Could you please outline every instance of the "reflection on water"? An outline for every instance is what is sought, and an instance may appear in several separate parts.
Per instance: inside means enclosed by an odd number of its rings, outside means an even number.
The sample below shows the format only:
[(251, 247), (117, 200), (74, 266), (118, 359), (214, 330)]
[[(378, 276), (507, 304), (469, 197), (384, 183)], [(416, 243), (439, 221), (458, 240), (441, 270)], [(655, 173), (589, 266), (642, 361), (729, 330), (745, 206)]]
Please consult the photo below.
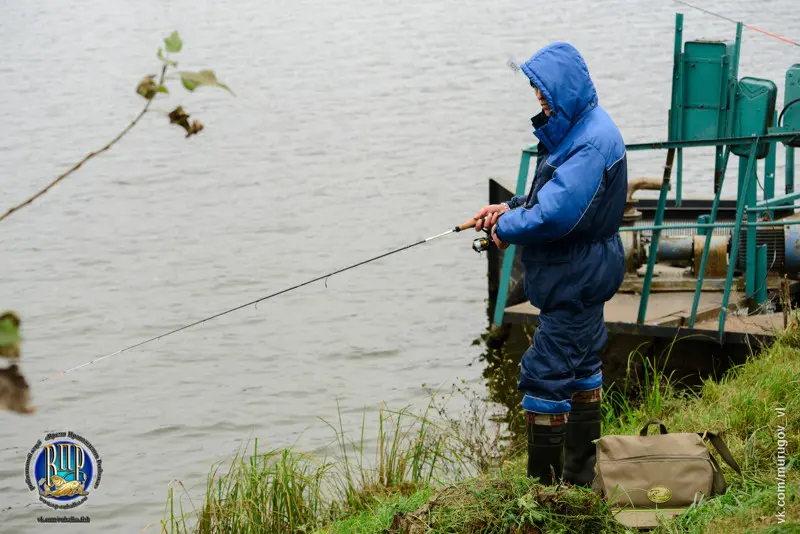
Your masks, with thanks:
[(508, 324), (496, 329), (489, 328), (480, 336), (484, 349), (479, 359), (486, 363), (482, 375), (486, 384), (488, 393), (488, 400), (506, 408), (498, 417), (507, 428), (510, 434), (510, 439), (517, 441), (525, 434), (525, 423), (524, 412), (521, 407), (522, 395), (517, 389), (521, 358), (523, 354), (531, 344), (534, 328), (529, 326)]

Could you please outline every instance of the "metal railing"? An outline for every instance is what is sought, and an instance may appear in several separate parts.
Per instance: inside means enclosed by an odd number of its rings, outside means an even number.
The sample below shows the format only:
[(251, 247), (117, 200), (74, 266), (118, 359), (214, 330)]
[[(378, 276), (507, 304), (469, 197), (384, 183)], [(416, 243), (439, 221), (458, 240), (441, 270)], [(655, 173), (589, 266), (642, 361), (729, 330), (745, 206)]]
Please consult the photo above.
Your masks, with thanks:
[[(724, 341), (724, 328), (738, 252), (742, 227), (785, 226), (800, 224), (800, 220), (743, 222), (745, 212), (770, 211), (775, 208), (794, 209), (792, 202), (800, 198), (800, 192), (794, 193), (794, 155), (792, 146), (786, 145), (786, 195), (774, 198), (774, 154), (777, 143), (787, 143), (800, 139), (800, 132), (772, 127), (766, 135), (755, 137), (741, 137), (697, 140), (626, 144), (627, 151), (655, 150), (666, 149), (668, 153), (653, 225), (621, 227), (619, 231), (652, 231), (647, 268), (643, 284), (637, 320), (641, 324), (645, 320), (661, 230), (685, 228), (710, 229), (705, 235), (706, 240), (700, 263), (689, 322), (689, 328), (694, 326), (701, 295), (713, 228), (733, 228), (731, 249), (719, 319), (719, 342)], [(663, 225), (673, 159), (678, 148), (711, 147), (725, 147), (724, 154), (718, 162), (718, 181), (708, 223)], [(750, 146), (749, 154), (740, 158), (736, 219), (734, 223), (717, 223), (716, 220), (728, 162), (732, 146)], [(759, 262), (758, 258), (766, 255), (766, 245), (757, 248), (756, 232), (747, 232), (745, 278), (746, 294), (766, 300), (765, 283), (756, 288), (756, 279), (766, 279), (766, 261)], [(516, 249), (516, 245), (509, 245), (504, 254), (493, 323), (502, 324)], [(755, 183), (756, 151), (759, 143), (770, 143), (770, 151), (765, 164), (764, 200), (758, 202)], [(537, 155), (536, 146), (523, 148), (518, 174), (515, 195), (525, 194), (531, 157)]]

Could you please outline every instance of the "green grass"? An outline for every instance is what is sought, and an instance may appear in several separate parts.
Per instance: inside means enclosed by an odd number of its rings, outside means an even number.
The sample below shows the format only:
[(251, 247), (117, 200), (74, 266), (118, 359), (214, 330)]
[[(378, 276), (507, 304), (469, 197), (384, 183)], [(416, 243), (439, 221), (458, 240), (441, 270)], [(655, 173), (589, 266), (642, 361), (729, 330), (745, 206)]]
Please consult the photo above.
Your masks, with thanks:
[(432, 487), (426, 487), (407, 496), (400, 493), (391, 494), (382, 498), (375, 498), (373, 503), (362, 510), (334, 523), (326, 528), (319, 531), (320, 533), (325, 532), (332, 534), (371, 534), (377, 532), (383, 532), (391, 527), (394, 519), (398, 514), (408, 514), (415, 511), (425, 504), (431, 497), (434, 491)]
[[(450, 533), (530, 533), (551, 532), (624, 533), (600, 498), (586, 489), (541, 486), (526, 476), (525, 453), (512, 447), (499, 450), (500, 442), (481, 422), (486, 414), (475, 414), (458, 422), (449, 419), (444, 411), (433, 403), (417, 415), (408, 409), (394, 412), (383, 407), (378, 416), (378, 432), (369, 457), (364, 421), (355, 440), (343, 430), (341, 419), (330, 426), (339, 453), (333, 458), (318, 459), (287, 448), (260, 452), (257, 442), (251, 456), (237, 455), (225, 472), (213, 468), (200, 509), (185, 505), (185, 495), (170, 491), (161, 532), (241, 533), (312, 532), (316, 534), (390, 532), (445, 534)], [(741, 477), (720, 461), (729, 487), (727, 494), (695, 505), (682, 516), (655, 529), (656, 533), (800, 532), (800, 334), (792, 331), (743, 365), (732, 370), (719, 381), (706, 381), (698, 392), (679, 388), (657, 367), (646, 359), (639, 376), (629, 376), (628, 387), (639, 392), (637, 403), (616, 392), (604, 398), (603, 433), (635, 434), (649, 418), (660, 418), (671, 432), (719, 431), (744, 471)], [(785, 427), (787, 462), (785, 524), (776, 523), (778, 426)]]
[[(161, 522), (162, 532), (243, 533), (311, 532), (344, 517), (344, 526), (336, 526), (333, 531), (372, 532), (371, 527), (411, 510), (430, 496), (433, 486), (442, 484), (444, 480), (457, 480), (477, 473), (463, 453), (464, 447), (457, 434), (449, 430), (450, 422), (432, 420), (434, 404), (432, 401), (420, 415), (408, 409), (393, 411), (383, 406), (378, 413), (378, 428), (374, 447), (370, 447), (365, 431), (367, 425), (364, 419), (357, 439), (352, 437), (343, 428), (340, 411), (336, 423), (325, 422), (332, 432), (339, 453), (333, 458), (318, 458), (287, 448), (262, 451), (256, 439), (251, 456), (238, 452), (223, 472), (223, 464), (215, 466), (208, 478), (203, 505), (197, 510), (182, 483), (180, 492), (170, 487), (164, 517)], [(370, 458), (369, 448), (374, 449), (374, 457)]]
[(430, 404), (420, 416), (407, 409), (392, 412), (383, 405), (378, 415), (377, 449), (374, 461), (370, 463), (364, 451), (368, 448), (365, 434), (366, 420), (362, 419), (361, 431), (357, 441), (349, 437), (343, 427), (340, 410), (337, 425), (326, 423), (335, 435), (341, 460), (333, 464), (336, 476), (332, 477), (333, 484), (346, 509), (356, 510), (369, 506), (371, 496), (391, 490), (408, 491), (415, 488), (430, 486), (441, 475), (448, 473), (459, 473), (465, 469), (460, 456), (454, 454), (449, 444), (451, 437), (431, 420), (431, 410), (434, 405)]
[[(734, 532), (757, 532), (771, 526), (778, 528), (775, 513), (776, 492), (775, 486), (761, 483), (743, 482), (731, 487), (726, 494), (710, 501), (704, 505), (688, 511), (678, 520), (661, 528), (660, 532), (671, 533), (693, 532), (692, 533), (726, 534)], [(800, 523), (796, 523), (800, 518), (800, 499), (798, 495), (800, 488), (795, 478), (795, 485), (789, 488), (786, 503), (791, 520), (795, 521), (795, 532)], [(792, 528), (784, 523), (783, 528)], [(787, 530), (773, 530), (778, 533)]]
[(316, 523), (329, 506), (323, 499), (323, 482), (331, 467), (330, 463), (286, 449), (279, 449), (261, 452), (256, 439), (252, 456), (246, 458), (240, 453), (233, 458), (228, 471), (220, 475), (217, 467), (213, 469), (207, 484), (206, 499), (201, 509), (187, 513), (181, 498), (176, 511), (174, 489), (170, 488), (165, 514), (166, 518), (162, 523), (162, 532), (302, 532), (308, 526)]
[(401, 518), (397, 523), (395, 532), (414, 532), (415, 528), (421, 532), (452, 533), (472, 532), (491, 533), (522, 532), (535, 532), (534, 527), (546, 532), (624, 532), (617, 525), (611, 522), (609, 513), (602, 501), (588, 491), (568, 490), (564, 488), (546, 488), (527, 477), (523, 463), (511, 462), (505, 466), (476, 479), (443, 486), (423, 508)]

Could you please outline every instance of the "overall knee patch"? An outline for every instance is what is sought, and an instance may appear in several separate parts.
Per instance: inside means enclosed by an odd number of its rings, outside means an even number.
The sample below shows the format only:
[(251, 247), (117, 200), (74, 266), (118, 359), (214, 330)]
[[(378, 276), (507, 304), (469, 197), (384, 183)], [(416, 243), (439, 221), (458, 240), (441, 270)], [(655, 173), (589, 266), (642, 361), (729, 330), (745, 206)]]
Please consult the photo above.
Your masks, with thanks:
[(526, 421), (528, 425), (547, 426), (559, 426), (567, 423), (569, 415), (568, 413), (554, 414), (544, 414), (527, 411), (526, 414)]
[(573, 408), (578, 404), (600, 403), (602, 399), (602, 385), (593, 389), (582, 391), (575, 391), (572, 396), (571, 401)]

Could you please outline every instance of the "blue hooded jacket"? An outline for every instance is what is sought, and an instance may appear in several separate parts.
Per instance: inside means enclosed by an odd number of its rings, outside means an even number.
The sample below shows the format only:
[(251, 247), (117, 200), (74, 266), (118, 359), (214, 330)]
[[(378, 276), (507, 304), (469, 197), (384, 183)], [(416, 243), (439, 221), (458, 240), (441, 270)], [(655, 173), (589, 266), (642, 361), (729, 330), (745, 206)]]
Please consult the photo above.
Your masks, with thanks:
[(584, 60), (571, 44), (558, 42), (541, 49), (520, 67), (544, 96), (551, 111), (549, 118), (542, 113), (531, 119), (535, 129), (534, 134), (540, 140), (534, 180), (528, 195), (515, 197), (508, 203), (512, 210), (502, 215), (497, 223), (496, 234), (505, 243), (523, 245), (522, 260), (525, 269), (525, 292), (531, 303), (543, 313), (566, 312), (573, 316), (600, 307), (614, 295), (621, 285), (625, 273), (624, 252), (618, 231), (624, 213), (627, 190), (627, 165), (624, 141), (614, 122), (598, 104), (598, 96)]

